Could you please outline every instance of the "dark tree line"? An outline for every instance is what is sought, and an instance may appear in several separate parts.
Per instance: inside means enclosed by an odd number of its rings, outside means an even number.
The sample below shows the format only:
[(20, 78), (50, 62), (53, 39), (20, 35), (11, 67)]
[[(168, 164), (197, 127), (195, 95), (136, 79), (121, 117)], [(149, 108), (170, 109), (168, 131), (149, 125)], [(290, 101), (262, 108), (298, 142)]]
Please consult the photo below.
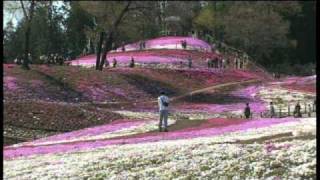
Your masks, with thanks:
[[(27, 67), (28, 61), (27, 52), (30, 52), (33, 63), (43, 63), (38, 56), (56, 53), (73, 58), (80, 56), (84, 53), (97, 54), (97, 64), (96, 69), (102, 70), (107, 53), (111, 50), (120, 46), (123, 42), (128, 43), (156, 37), (163, 35), (188, 35), (192, 32), (197, 33), (199, 38), (215, 43), (222, 42), (246, 52), (256, 61), (272, 71), (306, 74), (313, 68), (316, 60), (315, 55), (315, 14), (316, 8), (315, 1), (222, 1), (193, 2), (183, 1), (112, 1), (108, 2), (100, 1), (63, 2), (61, 6), (54, 6), (54, 1), (24, 1), (23, 16), (15, 28), (9, 22), (4, 30), (4, 50), (5, 60), (9, 62), (21, 55), (26, 60), (23, 67)], [(173, 22), (167, 19), (179, 19)]]

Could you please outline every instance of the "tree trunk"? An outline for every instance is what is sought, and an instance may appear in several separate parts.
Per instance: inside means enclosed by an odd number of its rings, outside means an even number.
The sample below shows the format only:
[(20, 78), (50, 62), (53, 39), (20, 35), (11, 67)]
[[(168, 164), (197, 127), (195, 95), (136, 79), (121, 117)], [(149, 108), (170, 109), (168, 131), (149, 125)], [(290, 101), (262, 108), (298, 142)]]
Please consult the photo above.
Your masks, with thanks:
[(52, 1), (49, 2), (48, 11), (48, 18), (49, 22), (48, 31), (48, 35), (47, 50), (47, 57), (49, 57), (49, 56), (52, 52), (52, 45), (51, 47), (52, 41), (52, 23), (51, 25), (52, 21)]
[(99, 70), (100, 61), (101, 51), (103, 40), (104, 36), (104, 32), (101, 32), (100, 35), (100, 37), (97, 48), (97, 52), (96, 65), (96, 70)]
[[(216, 19), (217, 15), (216, 17), (217, 11), (217, 2), (215, 1), (213, 1), (214, 9), (214, 19)], [(214, 27), (214, 31), (215, 37), (214, 36), (215, 40), (219, 39), (217, 38), (218, 34), (217, 30), (217, 26), (215, 23)]]
[(126, 6), (121, 12), (119, 16), (114, 23), (107, 37), (103, 51), (102, 59), (100, 64), (99, 66), (99, 70), (102, 71), (103, 69), (104, 64), (106, 59), (107, 53), (109, 51), (112, 49), (113, 37), (113, 35), (121, 21), (125, 14), (129, 9), (131, 2), (132, 1), (128, 1), (127, 5)]
[(29, 21), (26, 28), (25, 37), (25, 48), (24, 55), (23, 66), (22, 66), (23, 68), (28, 70), (30, 69), (29, 64), (28, 53), (29, 55), (29, 47), (30, 31), (31, 28), (30, 27)]
[(99, 70), (102, 71), (103, 69), (104, 64), (105, 64), (107, 53), (109, 51), (112, 49), (113, 36), (113, 32), (110, 32), (106, 41), (105, 44), (103, 51), (102, 58), (101, 62), (99, 66)]
[(29, 13), (29, 17), (27, 16), (25, 16), (29, 18), (26, 18), (27, 20), (25, 35), (25, 48), (24, 57), (23, 66), (22, 66), (23, 68), (28, 70), (30, 69), (29, 64), (29, 56), (28, 58), (29, 50), (29, 43), (31, 28), (31, 23), (34, 9), (35, 3), (35, 1), (32, 1), (31, 4)]

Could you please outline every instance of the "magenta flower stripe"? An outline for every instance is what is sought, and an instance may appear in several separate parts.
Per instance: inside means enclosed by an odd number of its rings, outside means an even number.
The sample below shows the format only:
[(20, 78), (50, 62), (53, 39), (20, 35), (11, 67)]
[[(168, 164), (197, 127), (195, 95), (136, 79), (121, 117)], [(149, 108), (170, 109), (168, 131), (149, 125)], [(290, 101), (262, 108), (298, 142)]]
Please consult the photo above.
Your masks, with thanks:
[(45, 138), (39, 139), (35, 141), (32, 142), (22, 143), (27, 145), (28, 144), (44, 142), (49, 141), (70, 140), (68, 139), (78, 138), (84, 136), (93, 136), (108, 132), (111, 132), (135, 126), (139, 125), (145, 122), (142, 120), (118, 120), (109, 124), (95, 127), (82, 129), (82, 130), (75, 131), (67, 133), (56, 135)]
[(26, 156), (38, 154), (58, 153), (65, 152), (72, 152), (76, 151), (89, 149), (111, 145), (115, 145), (141, 143), (151, 142), (163, 140), (170, 140), (192, 138), (200, 137), (213, 136), (219, 135), (230, 132), (240, 131), (244, 131), (257, 128), (266, 127), (271, 125), (294, 121), (298, 119), (290, 118), (275, 119), (269, 118), (265, 119), (258, 119), (247, 121), (243, 119), (243, 124), (238, 122), (233, 125), (227, 124), (227, 126), (221, 126), (221, 124), (217, 127), (210, 127), (210, 120), (208, 123), (209, 127), (203, 125), (199, 128), (192, 129), (188, 129), (177, 131), (165, 133), (147, 133), (144, 135), (137, 136), (124, 138), (120, 138), (105, 140), (90, 141), (69, 143), (67, 144), (61, 144), (42, 146), (10, 148), (4, 148), (4, 158), (6, 159), (13, 158), (21, 156)]

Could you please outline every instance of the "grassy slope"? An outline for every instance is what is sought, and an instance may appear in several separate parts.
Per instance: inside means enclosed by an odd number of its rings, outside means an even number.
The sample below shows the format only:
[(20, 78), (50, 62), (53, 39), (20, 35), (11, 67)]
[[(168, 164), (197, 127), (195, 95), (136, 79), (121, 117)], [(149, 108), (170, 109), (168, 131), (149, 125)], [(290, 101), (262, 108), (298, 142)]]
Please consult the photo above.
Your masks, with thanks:
[[(166, 90), (170, 96), (177, 96), (198, 89), (222, 83), (244, 80), (254, 78), (250, 73), (240, 73), (232, 71), (224, 72), (215, 72), (187, 70), (151, 69), (136, 68), (132, 69), (119, 68), (115, 69), (106, 69), (102, 72), (73, 66), (54, 66), (48, 67), (44, 65), (32, 65), (30, 71), (26, 71), (17, 66), (12, 66), (4, 65), (4, 78), (9, 80), (5, 80), (4, 85), (4, 121), (6, 136), (22, 137), (21, 133), (16, 133), (13, 129), (19, 129), (25, 134), (24, 137), (33, 137), (32, 133), (39, 134), (38, 129), (43, 134), (54, 134), (107, 123), (111, 120), (120, 119), (120, 115), (111, 112), (106, 109), (97, 109), (97, 106), (87, 105), (79, 107), (78, 102), (103, 101), (129, 101), (154, 100), (158, 95), (161, 90)], [(9, 139), (5, 139), (9, 143), (13, 143)], [(14, 84), (15, 88), (8, 84)], [(115, 106), (112, 108), (119, 108)]]
[[(62, 66), (63, 67), (55, 66), (51, 67), (41, 66), (32, 66), (32, 70), (28, 71), (21, 70), (19, 67), (10, 68), (4, 67), (5, 76), (15, 77), (17, 80), (17, 85), (19, 89), (13, 92), (5, 86), (5, 97), (49, 100), (69, 102), (88, 101), (134, 101), (137, 99), (147, 99), (155, 98), (161, 90), (166, 90), (171, 95), (178, 95), (198, 89), (218, 84), (248, 79), (256, 77), (249, 73), (243, 73), (235, 71), (218, 72), (178, 70), (156, 69), (144, 69), (140, 68), (134, 69), (125, 68), (113, 69), (106, 69), (102, 72), (95, 71), (92, 69), (86, 69), (78, 67)], [(16, 95), (18, 91), (19, 96)]]

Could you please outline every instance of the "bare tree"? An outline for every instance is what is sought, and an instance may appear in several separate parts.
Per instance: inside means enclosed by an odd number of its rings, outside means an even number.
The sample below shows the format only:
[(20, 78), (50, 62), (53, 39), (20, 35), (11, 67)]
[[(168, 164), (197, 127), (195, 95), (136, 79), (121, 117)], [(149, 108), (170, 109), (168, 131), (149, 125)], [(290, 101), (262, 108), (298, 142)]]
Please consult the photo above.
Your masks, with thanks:
[(35, 1), (33, 0), (32, 0), (29, 8), (27, 9), (25, 6), (24, 1), (20, 0), (21, 7), (23, 11), (24, 16), (26, 20), (25, 37), (25, 49), (24, 54), (23, 65), (22, 67), (28, 70), (30, 69), (29, 64), (29, 52), (30, 52), (29, 48), (29, 44), (31, 28), (31, 22), (33, 17), (35, 5)]
[(104, 36), (104, 32), (101, 32), (100, 35), (100, 37), (97, 48), (97, 53), (96, 66), (96, 70), (100, 70), (99, 69), (101, 54), (102, 45)]
[[(124, 18), (128, 15), (128, 12), (140, 10), (148, 9), (144, 2), (128, 1), (123, 2), (115, 1), (81, 1), (80, 4), (83, 8), (85, 10), (89, 13), (93, 15), (97, 18), (97, 23), (104, 27), (106, 34), (104, 45), (102, 52), (102, 56), (98, 57), (99, 53), (97, 53), (97, 56), (96, 69), (103, 71), (102, 70), (106, 60), (107, 53), (112, 49), (112, 45), (115, 39), (115, 35), (117, 31), (118, 26), (122, 23)], [(98, 52), (101, 46), (99, 41), (98, 48)]]

